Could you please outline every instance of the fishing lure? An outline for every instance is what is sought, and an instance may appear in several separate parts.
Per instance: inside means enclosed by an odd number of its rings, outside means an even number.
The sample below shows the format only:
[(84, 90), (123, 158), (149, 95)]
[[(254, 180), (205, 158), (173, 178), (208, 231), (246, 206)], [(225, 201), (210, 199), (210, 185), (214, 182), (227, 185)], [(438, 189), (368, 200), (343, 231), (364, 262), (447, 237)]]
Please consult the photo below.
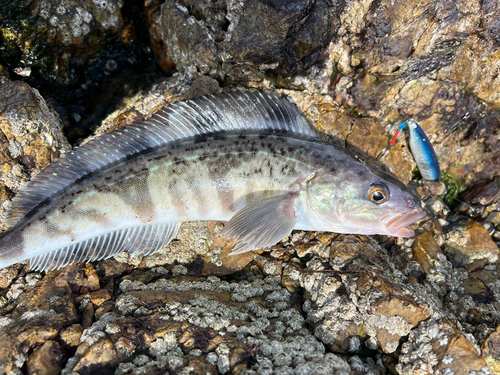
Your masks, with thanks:
[(253, 92), (231, 92), (170, 104), (146, 120), (97, 137), (57, 160), (36, 176), (15, 196), (5, 222), (12, 228), (0, 238), (0, 268), (29, 259), (31, 269), (50, 270), (75, 262), (104, 259), (122, 252), (151, 254), (159, 250), (175, 237), (182, 222), (196, 220), (212, 220), (227, 221), (222, 235), (238, 242), (232, 255), (273, 245), (296, 229), (365, 234), (384, 234), (403, 237), (413, 236), (414, 232), (409, 225), (426, 216), (418, 200), (395, 178), (367, 163), (363, 163), (345, 150), (321, 142), (298, 109), (285, 98)]
[(399, 126), (395, 134), (390, 143), (389, 147), (382, 157), (384, 157), (395, 142), (397, 137), (407, 125), (409, 129), (409, 143), (411, 152), (421, 174), (424, 179), (431, 181), (439, 180), (440, 176), (440, 168), (438, 160), (432, 145), (422, 129), (416, 121), (412, 119), (410, 119)]

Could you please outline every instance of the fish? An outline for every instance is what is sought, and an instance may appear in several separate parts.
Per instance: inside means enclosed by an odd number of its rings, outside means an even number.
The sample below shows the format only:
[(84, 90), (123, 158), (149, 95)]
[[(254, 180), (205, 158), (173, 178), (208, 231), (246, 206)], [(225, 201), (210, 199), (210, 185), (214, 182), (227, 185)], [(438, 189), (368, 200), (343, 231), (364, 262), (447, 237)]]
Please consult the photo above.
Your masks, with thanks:
[[(415, 120), (411, 119), (400, 125), (390, 143), (389, 148), (393, 146), (397, 137), (407, 125), (409, 129), (409, 143), (411, 152), (419, 170), (423, 178), (429, 181), (438, 181), (441, 176), (439, 161), (432, 145), (425, 133), (418, 123)], [(388, 148), (382, 158), (386, 155), (389, 150)]]
[(321, 141), (298, 108), (284, 97), (252, 91), (235, 91), (169, 104), (147, 119), (99, 136), (57, 159), (25, 185), (13, 199), (4, 221), (11, 228), (0, 237), (0, 269), (28, 259), (32, 270), (54, 270), (76, 262), (89, 262), (108, 258), (122, 252), (152, 254), (166, 246), (176, 235), (182, 222), (197, 220), (227, 221), (221, 235), (236, 242), (232, 255), (272, 246), (290, 234), (293, 229), (362, 234), (382, 234), (401, 237), (413, 236), (414, 232), (410, 225), (426, 216), (419, 202), (399, 180), (345, 150)]

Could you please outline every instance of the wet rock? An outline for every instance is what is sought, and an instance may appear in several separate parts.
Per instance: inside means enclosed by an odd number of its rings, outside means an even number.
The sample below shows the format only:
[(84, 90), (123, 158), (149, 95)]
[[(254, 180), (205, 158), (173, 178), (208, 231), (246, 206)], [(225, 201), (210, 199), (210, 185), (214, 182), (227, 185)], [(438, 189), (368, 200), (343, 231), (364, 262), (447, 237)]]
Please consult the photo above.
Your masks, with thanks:
[[(210, 5), (200, 4), (188, 0), (182, 1), (169, 0), (162, 5), (159, 26), (155, 12), (151, 13), (150, 17), (154, 35), (161, 34), (163, 43), (168, 47), (168, 55), (174, 62), (178, 70), (184, 73), (193, 73), (198, 72), (221, 78), (227, 77), (239, 81), (255, 81), (254, 77), (259, 75), (258, 70), (272, 69), (286, 73), (304, 69), (319, 60), (319, 51), (328, 43), (331, 27), (332, 11), (324, 1), (313, 2), (307, 1), (299, 1), (288, 3), (265, 3), (257, 1), (231, 2), (212, 1)], [(248, 69), (247, 64), (254, 65), (257, 69), (251, 74), (252, 68)], [(157, 24), (161, 30), (156, 30)]]
[(453, 262), (458, 266), (466, 266), (477, 260), (486, 259), (489, 263), (493, 263), (497, 261), (499, 251), (497, 246), (490, 236), (486, 229), (480, 224), (470, 219), (453, 226), (453, 230), (446, 233), (446, 245), (445, 250), (451, 257)]
[(18, 275), (22, 267), (22, 265), (13, 265), (15, 266), (8, 267), (1, 270), (0, 271), (0, 288), (5, 288), (9, 287), (14, 280)]
[[(308, 322), (314, 326), (315, 335), (335, 352), (357, 352), (365, 341), (373, 343), (385, 353), (392, 353), (397, 350), (401, 337), (405, 336), (422, 321), (430, 317), (430, 307), (416, 299), (406, 285), (398, 278), (378, 245), (369, 239), (359, 239), (353, 236), (342, 236), (332, 243), (332, 253), (330, 263), (334, 270), (322, 273), (323, 267), (319, 258), (310, 262), (308, 270), (317, 272), (304, 274), (302, 283), (308, 297), (304, 307)], [(338, 253), (341, 248), (349, 250)], [(340, 266), (344, 269), (335, 272)]]
[[(6, 345), (0, 353), (0, 372), (7, 373), (22, 368), (27, 359), (29, 351), (38, 347), (50, 340), (56, 340), (59, 332), (64, 328), (71, 325), (77, 321), (78, 317), (71, 290), (67, 283), (57, 282), (54, 276), (47, 276), (34, 287), (29, 287), (20, 295), (17, 301), (10, 300), (15, 308), (2, 317), (2, 325), (0, 329), (0, 339)], [(50, 346), (40, 351), (39, 357), (33, 361), (43, 360), (52, 363), (54, 358), (59, 358), (57, 345), (53, 345), (54, 350), (50, 350), (48, 358), (46, 351)], [(58, 359), (53, 365), (60, 364)]]
[(83, 332), (83, 327), (79, 324), (73, 324), (67, 328), (63, 329), (60, 333), (61, 344), (65, 347), (72, 349), (77, 347), (80, 341), (81, 336)]
[(82, 44), (85, 37), (96, 30), (116, 32), (123, 25), (123, 21), (120, 9), (123, 5), (122, 1), (103, 1), (97, 2), (91, 1), (75, 3), (71, 1), (58, 2), (45, 0), (39, 2), (36, 12), (34, 16), (38, 16), (39, 27), (48, 26), (46, 30), (46, 35), (53, 40), (57, 39), (59, 43), (66, 46)]
[(83, 328), (86, 329), (90, 327), (94, 319), (94, 306), (86, 300), (83, 306), (82, 305), (83, 308), (81, 312), (82, 314), (82, 318), (81, 323)]
[(413, 257), (420, 265), (424, 273), (429, 274), (432, 268), (433, 268), (434, 262), (438, 260), (438, 254), (442, 254), (441, 249), (436, 241), (432, 235), (428, 232), (422, 232), (416, 239), (412, 247), (412, 251)]
[(30, 176), (46, 166), (63, 152), (68, 151), (70, 147), (62, 133), (62, 124), (56, 112), (49, 108), (37, 90), (20, 81), (3, 83), (0, 87), (0, 128), (2, 132), (0, 139), (0, 175), (1, 185), (11, 191), (16, 192), (24, 181)]
[(420, 195), (424, 197), (436, 196), (440, 196), (446, 193), (447, 189), (446, 185), (444, 182), (438, 181), (434, 181), (422, 180), (421, 182), (422, 186), (421, 187), (424, 193)]
[(47, 341), (33, 352), (28, 359), (27, 364), (28, 375), (55, 375), (60, 373), (64, 359), (64, 353), (57, 342), (50, 340)]
[(472, 204), (488, 205), (496, 200), (500, 199), (500, 185), (495, 181), (491, 181), (487, 182), (483, 182), (473, 186), (465, 191), (463, 194), (463, 199)]
[(63, 372), (84, 372), (92, 368), (111, 372), (126, 373), (132, 370), (153, 373), (171, 371), (178, 373), (203, 363), (200, 368), (212, 371), (216, 368), (222, 373), (281, 368), (291, 371), (304, 371), (327, 366), (328, 372), (349, 373), (350, 367), (344, 360), (330, 353), (325, 354), (324, 346), (305, 329), (305, 321), (294, 306), (290, 295), (279, 283), (279, 277), (263, 277), (258, 274), (249, 273), (239, 282), (227, 282), (212, 276), (205, 278), (182, 276), (170, 279), (162, 278), (144, 283), (130, 279), (122, 281), (119, 286), (119, 294), (113, 310), (103, 315), (84, 331), (74, 357), (70, 358)]
[[(416, 1), (392, 3), (389, 7), (375, 5), (371, 2), (355, 1), (345, 6), (340, 17), (341, 25), (329, 48), (331, 60), (338, 67), (330, 90), (338, 103), (358, 110), (387, 124), (397, 125), (410, 118), (415, 118), (422, 126), (434, 145), (443, 169), (467, 183), (498, 175), (495, 169), (499, 155), (496, 134), (498, 130), (498, 95), (494, 94), (499, 82), (492, 73), (498, 62), (489, 51), (497, 51), (495, 38), (483, 44), (479, 35), (485, 35), (497, 26), (498, 10), (490, 3), (444, 1), (438, 5), (429, 1), (420, 2)], [(490, 25), (477, 34), (478, 21)], [(483, 61), (493, 61), (485, 66)]]
[[(33, 67), (36, 75), (40, 74), (47, 78), (56, 76), (62, 81), (69, 81), (75, 78), (74, 73), (68, 68), (71, 63), (72, 54), (78, 54), (80, 66), (84, 61), (88, 63), (89, 47), (95, 53), (103, 47), (106, 33), (117, 33), (123, 26), (123, 17), (120, 9), (123, 5), (122, 0), (86, 1), (78, 1), (66, 0), (62, 1), (46, 0), (40, 0), (28, 5), (22, 4), (11, 4), (4, 7), (4, 16), (10, 20), (8, 24), (2, 23), (2, 28), (4, 35), (8, 35), (6, 42), (9, 47), (10, 54), (14, 49), (18, 54), (17, 58), (23, 62), (14, 72), (29, 77), (28, 71)], [(78, 53), (78, 49), (87, 49), (86, 54)]]
[(475, 343), (471, 343), (467, 337), (463, 335), (457, 327), (448, 322), (438, 322), (431, 320), (430, 321), (421, 323), (417, 329), (411, 332), (407, 342), (403, 344), (396, 370), (401, 374), (427, 373), (439, 370), (443, 372), (452, 370), (454, 374), (468, 374), (473, 371), (489, 373), (486, 363), (479, 353)]
[[(271, 66), (275, 64), (283, 65), (285, 71), (294, 70), (315, 61), (314, 53), (328, 42), (330, 13), (325, 2), (297, 1), (282, 3), (265, 3), (257, 1), (248, 1), (241, 4), (235, 2), (229, 3), (227, 19), (231, 20), (225, 42), (225, 48), (222, 53), (223, 59), (231, 61), (264, 63)], [(254, 30), (260, 30), (258, 34), (254, 34)]]
[(489, 368), (496, 374), (500, 373), (500, 337), (499, 326), (497, 329), (489, 335), (489, 336), (484, 342), (481, 347), (483, 357)]
[(162, 6), (162, 15), (161, 22), (162, 40), (169, 48), (168, 52), (178, 69), (194, 68), (205, 74), (216, 72), (218, 55), (214, 39), (206, 25), (191, 15), (186, 7), (172, 0), (165, 2)]

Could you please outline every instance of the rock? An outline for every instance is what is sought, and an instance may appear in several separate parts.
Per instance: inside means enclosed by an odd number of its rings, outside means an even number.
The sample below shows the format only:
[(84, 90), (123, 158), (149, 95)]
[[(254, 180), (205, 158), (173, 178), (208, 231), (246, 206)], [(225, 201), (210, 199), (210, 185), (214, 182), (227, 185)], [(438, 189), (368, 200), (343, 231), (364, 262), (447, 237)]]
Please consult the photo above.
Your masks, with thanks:
[(29, 357), (27, 363), (28, 375), (56, 375), (60, 373), (64, 359), (64, 353), (57, 342), (50, 340), (44, 343), (43, 345), (36, 349), (34, 351)]
[[(322, 273), (320, 259), (310, 262), (308, 269), (317, 272), (303, 275), (302, 282), (308, 297), (304, 309), (309, 323), (313, 324), (315, 335), (335, 352), (347, 353), (360, 350), (360, 346), (365, 340), (373, 339), (384, 353), (394, 353), (397, 349), (401, 338), (406, 335), (422, 321), (428, 319), (430, 315), (429, 307), (413, 298), (408, 286), (403, 283), (391, 272), (388, 260), (383, 254), (379, 246), (368, 238), (362, 240), (349, 235), (340, 237), (338, 241), (333, 242), (330, 264), (334, 267), (333, 271)], [(334, 272), (345, 264), (347, 268)], [(340, 253), (339, 248), (350, 249)], [(358, 260), (365, 259), (364, 263)]]
[(438, 181), (430, 181), (423, 179), (421, 182), (424, 193), (422, 196), (440, 196), (446, 193), (447, 189), (446, 185), (444, 182)]
[(56, 40), (61, 44), (65, 46), (77, 46), (82, 45), (85, 37), (96, 30), (116, 32), (123, 26), (123, 21), (120, 9), (123, 5), (122, 0), (94, 2), (90, 1), (73, 3), (72, 1), (63, 2), (47, 1), (41, 2), (36, 15), (38, 17), (38, 27), (42, 28), (47, 27), (45, 31), (46, 35), (51, 39)]
[[(328, 42), (331, 31), (332, 13), (326, 2), (297, 1), (284, 5), (280, 3), (263, 3), (258, 1), (234, 2), (227, 3), (214, 1), (209, 6), (192, 2), (188, 0), (181, 1), (169, 0), (162, 5), (160, 21), (154, 11), (150, 15), (150, 22), (155, 38), (160, 34), (164, 45), (168, 46), (168, 56), (162, 55), (164, 65), (169, 65), (166, 59), (171, 58), (179, 71), (192, 74), (198, 72), (220, 78), (227, 77), (236, 81), (255, 81), (255, 76), (259, 76), (258, 70), (274, 69), (281, 72), (288, 73), (309, 67), (319, 59), (319, 52)], [(246, 67), (248, 61), (256, 70)], [(161, 43), (156, 49), (162, 51)]]
[(434, 265), (433, 264), (438, 258), (438, 254), (443, 254), (438, 244), (432, 235), (428, 232), (424, 232), (417, 237), (412, 247), (412, 251), (413, 257), (420, 265), (424, 273), (429, 274)]
[[(34, 74), (53, 79), (57, 76), (60, 80), (68, 82), (73, 79), (75, 72), (69, 69), (71, 62), (72, 54), (76, 54), (80, 60), (80, 64), (89, 61), (88, 57), (99, 51), (104, 45), (106, 33), (115, 34), (119, 32), (123, 26), (123, 17), (120, 9), (124, 5), (122, 0), (89, 1), (80, 1), (66, 0), (61, 2), (52, 0), (42, 0), (28, 6), (23, 4), (7, 5), (3, 9), (10, 22), (2, 27), (8, 37), (6, 41), (10, 49), (18, 52), (17, 61), (21, 60), (25, 66), (20, 67), (16, 70), (22, 74), (33, 67)], [(85, 54), (77, 52), (79, 49), (86, 49)]]
[(487, 182), (483, 181), (478, 184), (471, 187), (464, 192), (462, 196), (464, 200), (473, 204), (488, 205), (497, 200), (500, 199), (500, 185), (495, 181), (491, 181)]
[[(62, 124), (56, 112), (49, 108), (37, 90), (20, 81), (3, 83), (0, 87), (0, 129), (2, 133), (0, 140), (0, 184), (15, 193), (24, 181), (58, 157), (61, 152), (69, 151), (69, 146), (62, 132)], [(9, 198), (8, 194), (3, 198)]]
[(110, 292), (106, 289), (101, 289), (89, 294), (89, 297), (91, 302), (97, 307), (101, 306), (104, 302), (110, 300), (111, 298)]
[(215, 42), (209, 30), (205, 24), (189, 14), (188, 9), (178, 3), (174, 0), (166, 0), (161, 7), (161, 32), (163, 43), (169, 47), (168, 52), (178, 69), (183, 70), (190, 68), (198, 69), (202, 74), (215, 73), (217, 65), (218, 55)]
[[(229, 4), (227, 17), (230, 21), (230, 26), (224, 42), (224, 50), (220, 52), (224, 60), (229, 61), (244, 62), (248, 61), (272, 66), (275, 64), (283, 66), (285, 72), (290, 72), (316, 61), (318, 56), (313, 54), (327, 43), (330, 32), (329, 28), (330, 12), (325, 2), (295, 1), (285, 3), (265, 3), (257, 1), (248, 1), (243, 3), (243, 7), (234, 2)], [(261, 30), (256, 35), (253, 30)]]
[(440, 370), (443, 371), (452, 371), (456, 374), (468, 374), (472, 371), (480, 371), (487, 372), (486, 362), (479, 354), (475, 346), (452, 324), (448, 322), (438, 322), (432, 320), (421, 323), (417, 329), (410, 333), (408, 342), (403, 344), (401, 354), (396, 369), (400, 374), (428, 373)]
[(111, 341), (106, 339), (98, 342), (89, 348), (88, 345), (83, 344), (78, 347), (76, 355), (80, 357), (78, 362), (71, 370), (77, 373), (86, 371), (90, 368), (101, 373), (111, 373), (108, 369), (115, 367), (120, 361), (117, 355), (116, 349)]
[(250, 272), (238, 283), (223, 281), (213, 276), (206, 278), (186, 276), (171, 278), (161, 277), (144, 283), (131, 279), (123, 280), (119, 285), (119, 294), (113, 310), (103, 315), (84, 331), (74, 357), (70, 358), (63, 372), (85, 372), (92, 368), (109, 372), (126, 373), (131, 369), (155, 373), (169, 370), (178, 373), (203, 363), (202, 369), (214, 371), (214, 365), (221, 373), (240, 372), (246, 369), (275, 369), (279, 367), (299, 371), (300, 367), (307, 365), (310, 369), (326, 367), (328, 371), (348, 374), (351, 368), (343, 359), (325, 351), (323, 345), (305, 329), (305, 321), (294, 306), (289, 293), (281, 287), (277, 276), (266, 277)]
[(60, 333), (61, 344), (65, 347), (72, 349), (77, 347), (80, 341), (81, 336), (83, 332), (83, 327), (79, 324), (74, 324), (63, 330)]
[(87, 303), (83, 309), (82, 313), (82, 317), (81, 324), (84, 330), (91, 326), (94, 319), (94, 307), (90, 302), (89, 304), (87, 300)]
[[(436, 150), (443, 170), (468, 183), (498, 175), (497, 165), (499, 156), (498, 142), (494, 135), (497, 131), (499, 101), (494, 92), (500, 83), (492, 72), (498, 63), (487, 50), (497, 51), (494, 39), (485, 44), (473, 36), (479, 22), (484, 22), (487, 27), (482, 30), (481, 35), (491, 33), (497, 26), (498, 10), (488, 3), (447, 1), (437, 6), (429, 1), (392, 4), (388, 7), (375, 6), (369, 1), (355, 1), (344, 7), (340, 16), (341, 25), (328, 48), (331, 60), (337, 68), (330, 90), (331, 94), (336, 100), (386, 124), (398, 125), (409, 118), (415, 118), (430, 138)], [(455, 32), (456, 38), (449, 39), (450, 32)], [(482, 62), (492, 60), (490, 65)], [(465, 51), (474, 51), (471, 55)], [(477, 120), (480, 125), (473, 124)]]
[(10, 286), (14, 280), (18, 275), (22, 267), (23, 266), (19, 264), (9, 267), (5, 268), (1, 270), (0, 271), (0, 288), (6, 288)]
[[(68, 285), (60, 284), (58, 286), (54, 276), (47, 276), (34, 287), (30, 287), (21, 294), (11, 313), (2, 317), (3, 321), (0, 330), (0, 340), (5, 344), (4, 349), (0, 353), (0, 372), (7, 373), (23, 366), (27, 358), (29, 351), (44, 344), (49, 340), (56, 340), (60, 330), (75, 323), (78, 318), (71, 291)], [(47, 361), (60, 364), (58, 360), (54, 362), (53, 358), (59, 358), (58, 349), (50, 350), (47, 358), (47, 351), (52, 344), (41, 350), (35, 362), (40, 360)], [(57, 348), (55, 342), (53, 348)]]
[(497, 246), (490, 236), (486, 229), (480, 224), (470, 219), (453, 226), (452, 230), (446, 233), (446, 243), (445, 252), (451, 256), (454, 263), (458, 266), (466, 266), (477, 260), (486, 259), (490, 264), (497, 261), (499, 251)]
[(500, 373), (500, 332), (498, 326), (497, 329), (489, 335), (489, 336), (484, 342), (481, 347), (483, 357), (488, 366), (493, 373), (496, 374)]

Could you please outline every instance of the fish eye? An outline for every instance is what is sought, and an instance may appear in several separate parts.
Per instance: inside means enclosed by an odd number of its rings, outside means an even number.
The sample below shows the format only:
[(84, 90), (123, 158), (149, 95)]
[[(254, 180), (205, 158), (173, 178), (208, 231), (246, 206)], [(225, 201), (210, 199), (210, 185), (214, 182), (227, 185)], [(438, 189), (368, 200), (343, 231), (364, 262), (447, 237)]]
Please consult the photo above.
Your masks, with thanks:
[(380, 204), (385, 202), (389, 199), (390, 195), (390, 192), (387, 186), (381, 183), (377, 183), (371, 185), (368, 192), (368, 196), (371, 201), (377, 204)]

